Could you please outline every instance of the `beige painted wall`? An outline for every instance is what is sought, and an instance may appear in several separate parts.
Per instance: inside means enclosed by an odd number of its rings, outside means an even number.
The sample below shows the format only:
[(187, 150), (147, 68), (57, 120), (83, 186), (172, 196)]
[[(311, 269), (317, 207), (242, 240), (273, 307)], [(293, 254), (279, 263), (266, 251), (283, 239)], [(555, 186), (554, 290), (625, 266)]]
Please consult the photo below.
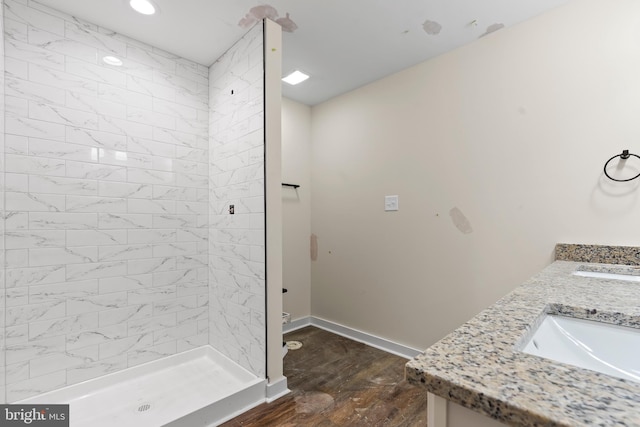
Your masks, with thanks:
[[(573, 242), (639, 245), (640, 183), (615, 184), (602, 177), (603, 162), (626, 147), (640, 153), (640, 2), (633, 0), (579, 0), (523, 24), (494, 33), (474, 43), (312, 108), (312, 232), (318, 235), (319, 259), (312, 263), (312, 315), (419, 348), (427, 347), (551, 262), (555, 242)], [(465, 215), (473, 232), (459, 231), (449, 213), (454, 207)], [(383, 197), (399, 194), (399, 212), (383, 212)], [(638, 161), (624, 172), (640, 169)]]
[(283, 227), (283, 286), (289, 290), (283, 297), (284, 311), (290, 313), (292, 320), (308, 317), (310, 313), (310, 288), (311, 284), (310, 237), (311, 232), (310, 209), (311, 182), (310, 178), (311, 158), (311, 111), (310, 107), (283, 97), (282, 102), (282, 178), (283, 182), (301, 185), (297, 190), (282, 186)]
[(280, 25), (268, 19), (264, 19), (264, 87), (265, 99), (264, 103), (265, 139), (265, 174), (266, 254), (266, 294), (267, 320), (266, 324), (267, 352), (267, 377), (272, 390), (267, 389), (267, 399), (273, 398), (286, 390), (286, 379), (283, 374), (282, 349), (282, 326), (283, 248), (282, 207), (280, 201), (282, 176), (281, 156), (282, 134), (281, 123), (282, 97), (281, 93), (282, 57), (282, 31)]

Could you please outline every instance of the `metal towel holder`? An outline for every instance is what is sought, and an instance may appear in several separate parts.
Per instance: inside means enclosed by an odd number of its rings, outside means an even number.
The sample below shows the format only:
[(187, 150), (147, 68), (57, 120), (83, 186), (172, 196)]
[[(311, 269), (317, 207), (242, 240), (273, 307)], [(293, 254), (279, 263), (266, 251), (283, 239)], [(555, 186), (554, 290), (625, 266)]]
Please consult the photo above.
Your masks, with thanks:
[(604, 168), (604, 173), (606, 177), (614, 181), (619, 182), (626, 182), (631, 181), (639, 177), (640, 177), (640, 173), (630, 178), (626, 179), (620, 179), (614, 178), (608, 174), (607, 170), (607, 166), (608, 166), (610, 162), (616, 158), (620, 157), (621, 160), (626, 160), (633, 156), (640, 159), (640, 156), (629, 152), (626, 148), (622, 153), (613, 156), (605, 163)]

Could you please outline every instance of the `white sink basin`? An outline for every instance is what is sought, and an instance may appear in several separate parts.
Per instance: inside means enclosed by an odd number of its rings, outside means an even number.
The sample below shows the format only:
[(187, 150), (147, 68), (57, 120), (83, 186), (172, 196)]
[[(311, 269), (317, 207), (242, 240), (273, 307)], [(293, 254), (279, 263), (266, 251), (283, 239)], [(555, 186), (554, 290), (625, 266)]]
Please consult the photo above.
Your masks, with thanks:
[(636, 275), (622, 274), (618, 273), (595, 271), (580, 271), (576, 270), (571, 274), (578, 276), (598, 278), (619, 280), (640, 282), (640, 276)]
[(625, 379), (640, 382), (640, 329), (625, 327), (597, 322), (551, 315), (547, 315), (532, 336), (526, 343), (522, 351), (526, 353)]

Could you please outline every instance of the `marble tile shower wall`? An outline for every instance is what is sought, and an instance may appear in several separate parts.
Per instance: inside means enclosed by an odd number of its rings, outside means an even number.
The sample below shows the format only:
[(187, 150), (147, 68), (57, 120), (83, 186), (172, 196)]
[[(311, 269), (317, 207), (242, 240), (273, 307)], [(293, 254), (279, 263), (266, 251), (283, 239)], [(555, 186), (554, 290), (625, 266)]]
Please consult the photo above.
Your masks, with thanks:
[[(5, 285), (4, 274), (0, 274), (0, 403), (6, 402), (5, 383), (5, 299)], [(4, 188), (4, 127), (4, 102), (0, 102), (0, 188)], [(1, 238), (4, 234), (4, 220), (5, 216), (4, 203), (4, 198), (0, 189), (0, 267), (0, 272), (4, 273), (2, 266), (5, 266), (4, 253), (4, 239)], [(4, 99), (4, 44), (0, 42), (0, 100)], [(3, 16), (3, 8), (0, 6), (0, 34), (3, 34), (4, 29)]]
[[(210, 286), (210, 341), (216, 348), (253, 373), (264, 378), (266, 374), (265, 239), (264, 182), (264, 59), (263, 25), (259, 23), (210, 67), (210, 208), (209, 268)], [(234, 205), (235, 214), (229, 215), (229, 205)]]
[[(156, 359), (208, 343), (207, 227), (208, 212), (208, 68), (27, 0), (4, 0), (6, 83), (6, 155), (6, 398), (9, 402)], [(100, 60), (107, 54), (122, 58), (122, 67), (107, 66)]]

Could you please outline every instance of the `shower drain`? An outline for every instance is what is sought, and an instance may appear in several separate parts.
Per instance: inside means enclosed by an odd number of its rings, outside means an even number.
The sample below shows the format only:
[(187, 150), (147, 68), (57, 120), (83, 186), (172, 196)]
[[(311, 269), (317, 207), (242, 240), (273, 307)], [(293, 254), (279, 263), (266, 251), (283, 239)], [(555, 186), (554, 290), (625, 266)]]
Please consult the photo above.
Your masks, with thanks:
[(147, 404), (140, 405), (138, 408), (138, 412), (143, 412), (148, 411), (151, 407), (151, 405), (147, 403)]

